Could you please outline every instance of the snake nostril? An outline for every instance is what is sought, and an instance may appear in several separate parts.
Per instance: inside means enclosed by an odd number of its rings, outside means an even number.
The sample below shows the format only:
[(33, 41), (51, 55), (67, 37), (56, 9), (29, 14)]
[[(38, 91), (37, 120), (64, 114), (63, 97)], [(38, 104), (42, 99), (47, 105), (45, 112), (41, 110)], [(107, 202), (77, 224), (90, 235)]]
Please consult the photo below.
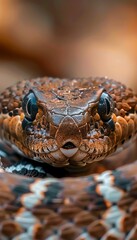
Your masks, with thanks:
[(62, 148), (67, 149), (72, 149), (77, 147), (73, 144), (73, 143), (69, 141), (70, 142), (65, 143), (62, 147)]

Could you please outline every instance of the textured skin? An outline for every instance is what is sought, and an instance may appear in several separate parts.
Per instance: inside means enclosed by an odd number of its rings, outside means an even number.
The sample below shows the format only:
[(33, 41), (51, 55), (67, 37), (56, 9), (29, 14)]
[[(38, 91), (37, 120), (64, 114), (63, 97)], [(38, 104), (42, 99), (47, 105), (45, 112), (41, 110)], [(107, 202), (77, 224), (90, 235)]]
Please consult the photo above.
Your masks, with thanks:
[[(3, 141), (16, 146), (25, 155), (29, 158), (39, 161), (48, 163), (56, 167), (64, 167), (68, 172), (75, 171), (80, 175), (87, 172), (87, 170), (92, 169), (92, 163), (103, 159), (124, 144), (136, 138), (137, 126), (137, 97), (132, 90), (117, 82), (106, 78), (86, 79), (77, 79), (73, 80), (61, 79), (43, 78), (26, 81), (22, 81), (15, 86), (7, 89), (0, 96), (0, 137)], [(0, 194), (1, 210), (0, 214), (1, 228), (0, 227), (1, 234), (0, 239), (38, 239), (63, 239), (72, 239), (82, 240), (86, 239), (101, 240), (116, 240), (120, 239), (133, 240), (137, 239), (137, 179), (136, 175), (137, 169), (137, 164), (136, 162), (127, 168), (121, 168), (121, 170), (107, 171), (101, 174), (95, 174), (88, 177), (70, 178), (61, 179), (49, 178), (43, 180), (18, 176), (5, 173), (1, 173), (0, 180)], [(38, 112), (35, 118), (26, 128), (22, 129), (22, 123), (25, 117), (22, 107), (22, 100), (29, 90), (33, 92), (37, 99)], [(101, 96), (104, 90), (112, 96), (114, 104), (114, 108), (111, 114), (111, 123), (102, 119), (98, 111), (98, 107)], [(65, 147), (68, 142), (76, 146), (69, 149)]]

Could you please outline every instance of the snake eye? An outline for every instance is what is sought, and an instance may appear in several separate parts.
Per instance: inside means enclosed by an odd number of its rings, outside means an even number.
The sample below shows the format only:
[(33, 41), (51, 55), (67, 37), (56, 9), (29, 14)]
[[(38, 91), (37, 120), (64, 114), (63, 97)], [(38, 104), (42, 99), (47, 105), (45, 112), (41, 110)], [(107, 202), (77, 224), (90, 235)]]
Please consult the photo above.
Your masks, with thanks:
[(37, 100), (33, 92), (29, 92), (23, 99), (22, 104), (22, 108), (25, 114), (26, 119), (30, 121), (33, 121), (35, 118), (38, 111)]
[(112, 98), (108, 93), (104, 92), (103, 92), (100, 98), (98, 106), (98, 112), (99, 114), (101, 119), (105, 122), (109, 121), (113, 112), (114, 108), (114, 103)]

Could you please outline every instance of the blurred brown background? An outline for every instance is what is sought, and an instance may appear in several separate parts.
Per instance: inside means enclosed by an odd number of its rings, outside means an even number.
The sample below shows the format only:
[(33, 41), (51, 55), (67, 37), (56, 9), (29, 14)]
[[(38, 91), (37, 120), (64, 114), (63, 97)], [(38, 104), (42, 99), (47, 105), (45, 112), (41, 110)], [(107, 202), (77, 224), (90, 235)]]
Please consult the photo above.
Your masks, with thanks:
[(62, 77), (103, 76), (107, 76), (123, 82), (137, 90), (136, 82), (137, 74), (137, 1), (129, 0), (98, 0), (94, 1), (86, 0), (67, 1), (59, 0), (54, 1), (46, 0), (33, 1), (13, 0), (0, 0), (0, 91), (6, 86), (10, 85), (14, 82), (19, 80), (42, 76), (46, 75)]

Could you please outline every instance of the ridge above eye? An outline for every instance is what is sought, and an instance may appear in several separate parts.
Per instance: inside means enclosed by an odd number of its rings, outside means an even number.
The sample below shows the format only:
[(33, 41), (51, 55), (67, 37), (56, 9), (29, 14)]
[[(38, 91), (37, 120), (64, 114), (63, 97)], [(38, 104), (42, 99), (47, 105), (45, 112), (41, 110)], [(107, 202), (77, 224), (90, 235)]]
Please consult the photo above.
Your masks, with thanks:
[(109, 120), (110, 120), (112, 114), (114, 110), (114, 103), (112, 98), (108, 93), (104, 92), (101, 95), (98, 106), (98, 112), (102, 121), (107, 122)]
[(36, 115), (38, 111), (37, 100), (33, 92), (30, 92), (26, 95), (25, 96), (22, 101), (22, 108), (25, 114), (26, 119), (30, 121), (36, 120), (35, 119)]

